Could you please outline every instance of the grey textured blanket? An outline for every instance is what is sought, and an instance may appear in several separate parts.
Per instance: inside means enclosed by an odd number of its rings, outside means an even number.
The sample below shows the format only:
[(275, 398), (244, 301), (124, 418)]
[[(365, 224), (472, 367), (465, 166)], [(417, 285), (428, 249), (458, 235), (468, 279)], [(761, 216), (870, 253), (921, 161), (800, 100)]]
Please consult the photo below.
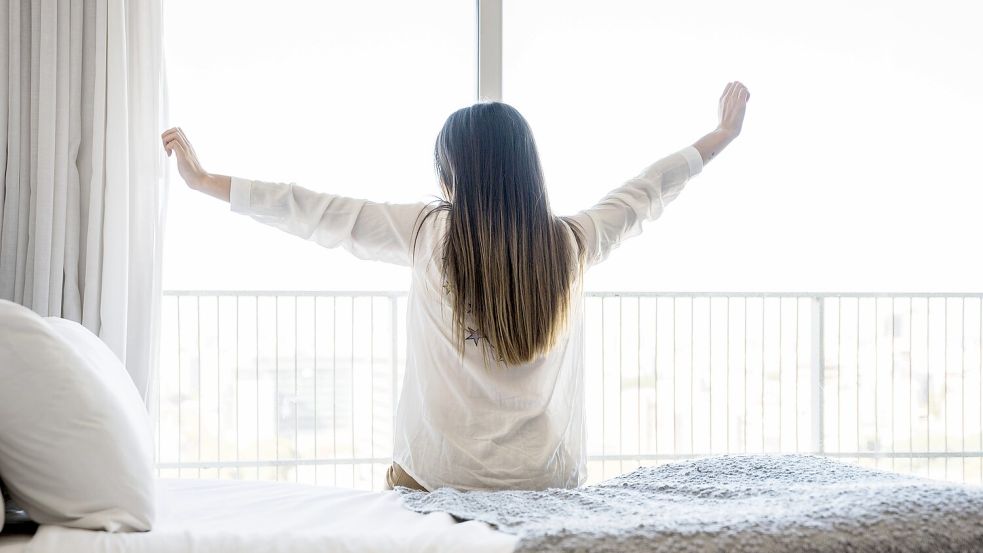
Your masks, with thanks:
[(983, 488), (951, 484), (857, 467), (821, 457), (750, 455), (714, 457), (644, 468), (594, 486), (566, 490), (469, 492), (441, 489), (429, 494), (397, 487), (409, 509), (423, 513), (446, 511), (458, 519), (485, 521), (502, 531), (519, 536), (517, 552), (631, 552), (654, 551), (693, 552), (701, 551), (756, 552), (874, 552), (983, 551)]

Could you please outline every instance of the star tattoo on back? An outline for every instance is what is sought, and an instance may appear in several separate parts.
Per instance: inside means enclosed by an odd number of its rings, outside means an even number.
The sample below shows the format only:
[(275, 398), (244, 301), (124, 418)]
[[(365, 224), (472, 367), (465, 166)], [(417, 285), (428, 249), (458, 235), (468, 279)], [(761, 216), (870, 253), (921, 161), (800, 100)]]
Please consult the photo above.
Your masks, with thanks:
[(465, 339), (465, 341), (472, 340), (477, 347), (479, 340), (484, 337), (476, 330), (470, 327), (467, 327), (468, 336)]

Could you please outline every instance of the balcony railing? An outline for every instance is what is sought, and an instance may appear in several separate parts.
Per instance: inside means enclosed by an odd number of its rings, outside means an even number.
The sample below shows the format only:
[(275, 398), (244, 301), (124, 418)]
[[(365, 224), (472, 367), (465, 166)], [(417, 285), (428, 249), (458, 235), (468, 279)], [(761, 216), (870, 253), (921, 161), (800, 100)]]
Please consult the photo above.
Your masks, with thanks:
[[(585, 370), (590, 481), (598, 481), (642, 465), (719, 453), (786, 452), (817, 453), (886, 469), (958, 481), (983, 482), (983, 308), (983, 294), (932, 294), (640, 293), (588, 292), (584, 313)], [(177, 291), (164, 293), (160, 375), (157, 391), (158, 467), (160, 476), (273, 479), (378, 489), (391, 458), (393, 417), (401, 383), (405, 350), (405, 294), (393, 292), (283, 292)]]

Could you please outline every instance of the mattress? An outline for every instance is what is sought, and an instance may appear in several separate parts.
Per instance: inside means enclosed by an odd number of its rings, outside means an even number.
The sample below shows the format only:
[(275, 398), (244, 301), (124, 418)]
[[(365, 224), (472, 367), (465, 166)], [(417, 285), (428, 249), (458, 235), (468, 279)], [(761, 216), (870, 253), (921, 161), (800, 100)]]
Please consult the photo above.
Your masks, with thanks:
[[(114, 534), (42, 525), (30, 542), (29, 553), (95, 553), (124, 551), (128, 553), (269, 553), (308, 553), (330, 551), (340, 553), (378, 553), (441, 552), (512, 553), (516, 540), (514, 536), (498, 532), (478, 520), (459, 523), (446, 513), (419, 514), (406, 509), (396, 492), (370, 492), (287, 483), (247, 481), (158, 480), (158, 518), (151, 532)], [(0, 549), (0, 553), (20, 553), (19, 549)]]

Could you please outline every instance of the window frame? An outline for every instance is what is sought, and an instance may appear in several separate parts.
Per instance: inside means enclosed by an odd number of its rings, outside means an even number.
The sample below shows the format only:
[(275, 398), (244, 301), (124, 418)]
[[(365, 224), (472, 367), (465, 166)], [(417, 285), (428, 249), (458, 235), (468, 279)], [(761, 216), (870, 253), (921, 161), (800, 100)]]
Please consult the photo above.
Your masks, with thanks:
[(476, 98), (479, 102), (483, 100), (502, 101), (502, 76), (503, 72), (502, 59), (502, 0), (476, 0), (476, 55), (477, 59), (476, 68)]

